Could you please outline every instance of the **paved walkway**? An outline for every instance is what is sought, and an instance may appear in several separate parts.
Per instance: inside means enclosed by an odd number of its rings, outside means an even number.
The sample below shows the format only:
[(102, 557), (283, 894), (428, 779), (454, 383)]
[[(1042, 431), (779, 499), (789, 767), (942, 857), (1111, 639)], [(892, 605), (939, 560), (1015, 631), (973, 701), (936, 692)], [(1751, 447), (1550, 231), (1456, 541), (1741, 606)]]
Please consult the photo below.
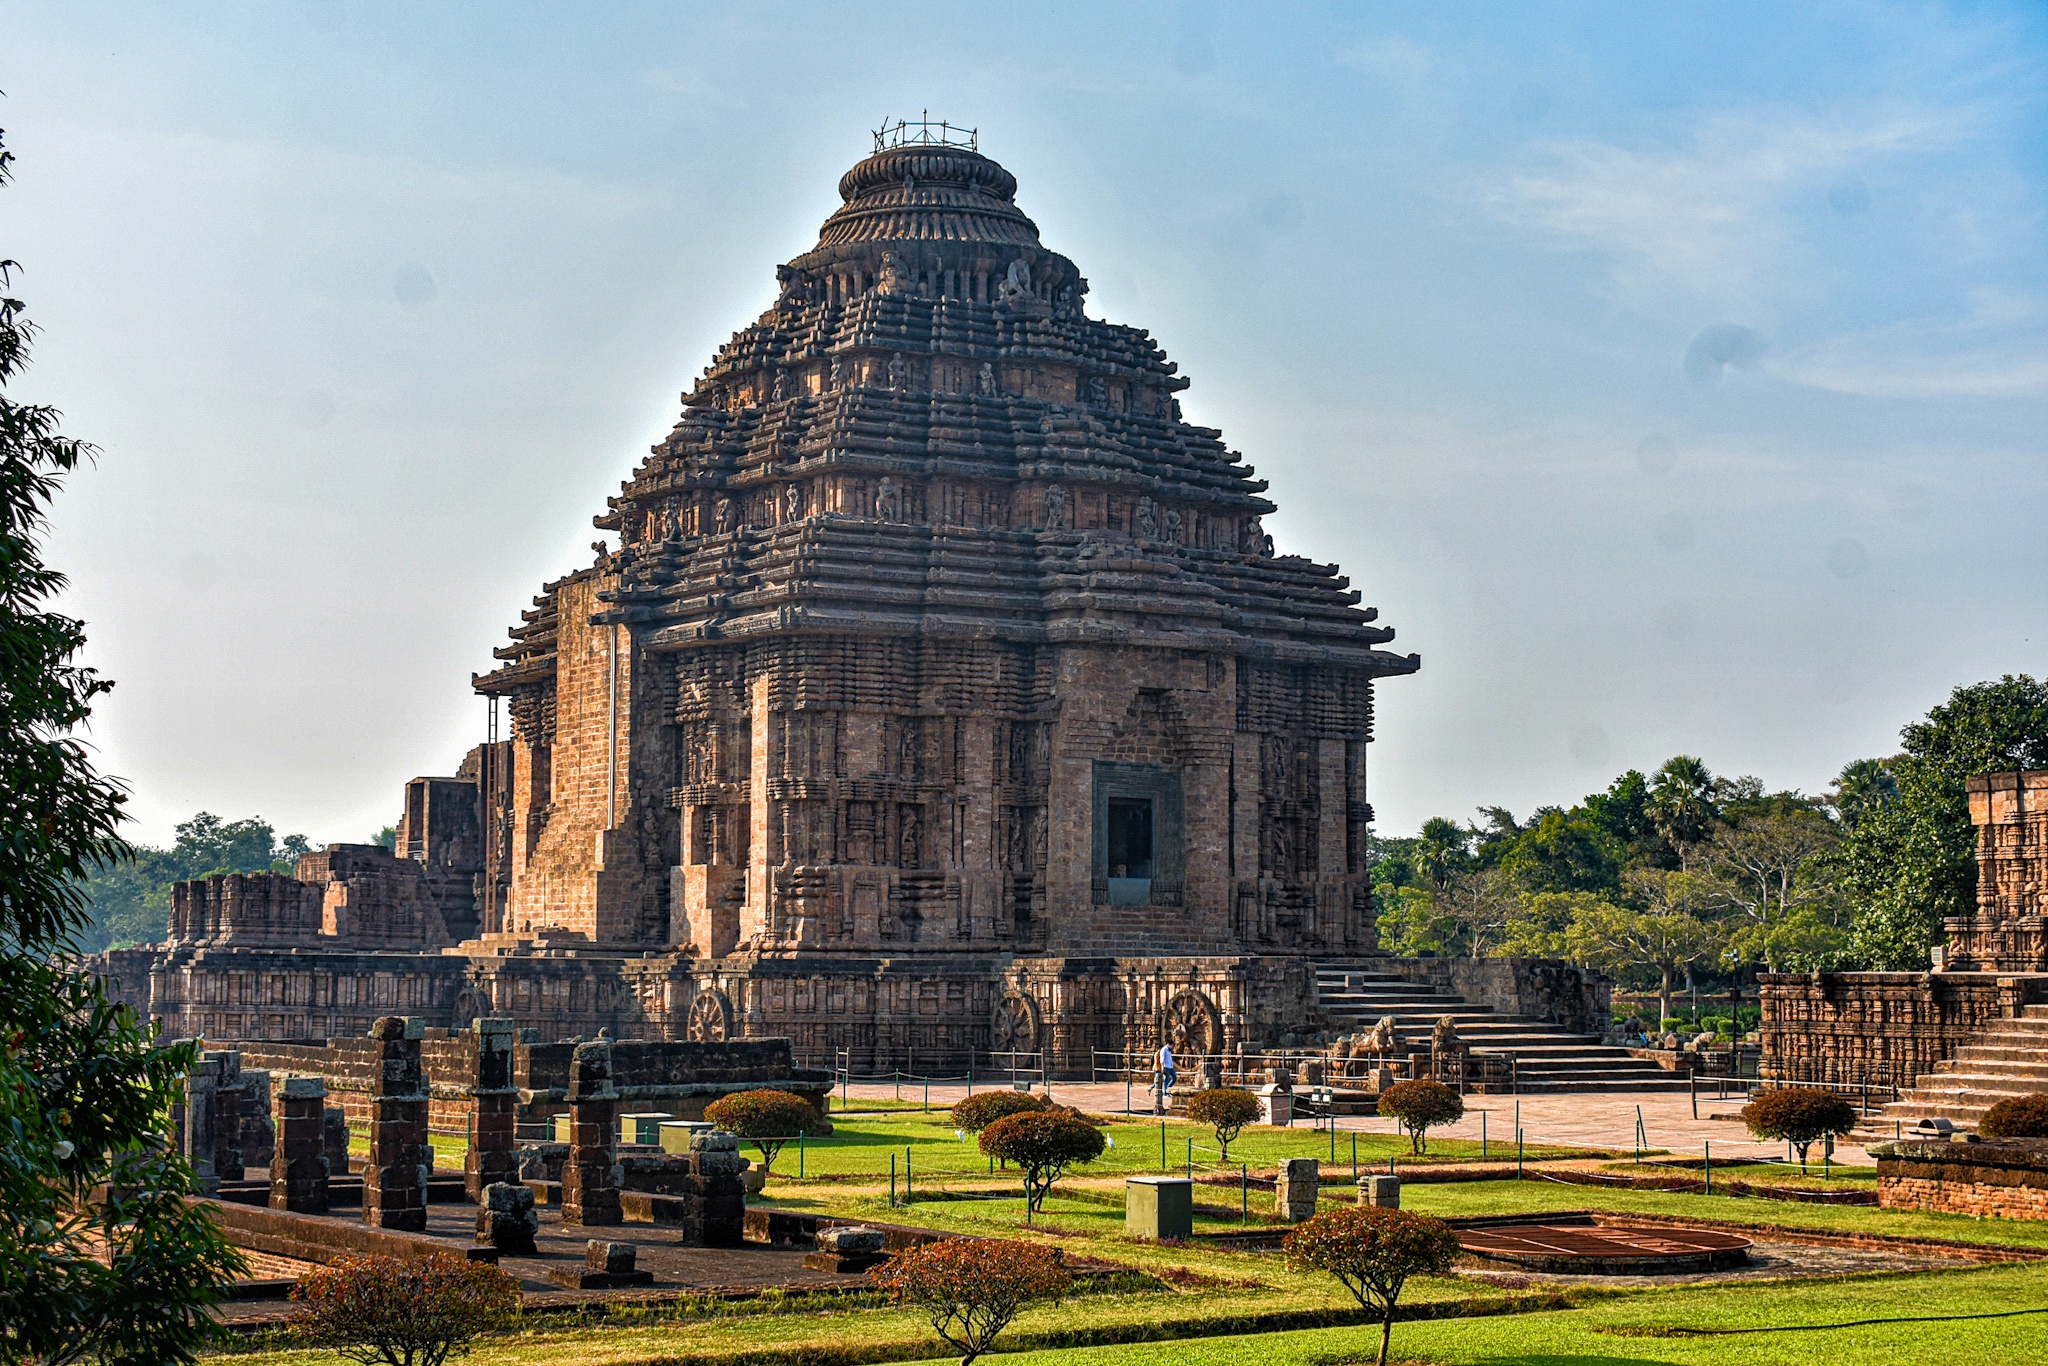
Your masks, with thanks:
[[(1518, 1111), (1526, 1141), (1632, 1150), (1638, 1113), (1642, 1118), (1647, 1147), (1698, 1155), (1710, 1141), (1716, 1160), (1785, 1156), (1785, 1145), (1753, 1142), (1738, 1117), (1745, 1098), (1733, 1095), (1718, 1101), (1703, 1087), (1694, 1119), (1694, 1100), (1686, 1093), (1662, 1092), (1512, 1096), (1478, 1095), (1468, 1096), (1465, 1120), (1431, 1134), (1478, 1141), (1484, 1136), (1511, 1151)], [(1051, 1089), (1055, 1099), (1093, 1113), (1123, 1113), (1127, 1100), (1122, 1084), (1054, 1083)], [(1390, 1118), (1338, 1118), (1339, 1131), (1394, 1133), (1398, 1128)], [(891, 1083), (853, 1083), (846, 1094), (863, 1099), (889, 1099), (899, 1093)], [(949, 1105), (966, 1094), (965, 1084), (933, 1084), (928, 1089), (932, 1106)], [(1872, 1162), (1861, 1146), (1838, 1141), (1834, 1160), (1855, 1166)], [(919, 1104), (926, 1095), (921, 1084), (905, 1083), (899, 1092), (906, 1104)], [(1129, 1093), (1132, 1109), (1149, 1114), (1150, 1095), (1134, 1086)]]

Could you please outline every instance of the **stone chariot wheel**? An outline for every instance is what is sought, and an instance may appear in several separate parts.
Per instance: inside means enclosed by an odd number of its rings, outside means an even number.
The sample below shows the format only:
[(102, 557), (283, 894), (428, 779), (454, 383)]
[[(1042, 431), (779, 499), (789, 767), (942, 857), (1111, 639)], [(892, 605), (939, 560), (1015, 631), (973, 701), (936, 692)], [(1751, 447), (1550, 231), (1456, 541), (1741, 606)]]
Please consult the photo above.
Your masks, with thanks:
[(1161, 1013), (1160, 1021), (1162, 1038), (1171, 1043), (1177, 1053), (1212, 1055), (1220, 1050), (1222, 1038), (1220, 1015), (1215, 1006), (1204, 993), (1190, 989), (1179, 992), (1169, 1000)]
[(993, 1016), (990, 1047), (993, 1052), (1035, 1052), (1039, 1046), (1040, 1017), (1036, 1003), (1022, 994), (1011, 993), (1005, 995), (996, 1006)]
[(723, 993), (715, 988), (703, 988), (696, 993), (688, 1010), (686, 1031), (688, 1040), (699, 1042), (718, 1042), (728, 1040), (731, 1032), (731, 1007)]

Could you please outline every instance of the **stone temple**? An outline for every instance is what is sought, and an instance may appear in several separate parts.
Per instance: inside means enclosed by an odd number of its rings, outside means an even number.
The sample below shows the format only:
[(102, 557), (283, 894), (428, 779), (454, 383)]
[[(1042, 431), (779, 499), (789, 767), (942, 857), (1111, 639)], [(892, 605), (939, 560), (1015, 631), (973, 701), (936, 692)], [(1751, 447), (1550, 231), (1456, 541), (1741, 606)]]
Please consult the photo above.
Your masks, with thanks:
[(1278, 552), (1260, 520), (1276, 506), (1219, 432), (1185, 421), (1174, 396), (1189, 384), (1146, 331), (1090, 318), (1081, 270), (1042, 243), (1010, 173), (975, 149), (890, 137), (845, 174), (816, 244), (777, 270), (779, 298), (724, 346), (682, 399), (680, 418), (594, 520), (609, 536), (590, 565), (544, 586), (476, 686), (510, 722), (455, 774), (408, 784), (397, 852), (340, 844), (305, 858), (293, 879), (260, 875), (181, 885), (168, 944), (115, 955), (114, 971), (173, 1034), (274, 1040), (360, 1033), (379, 1015), (406, 1014), (453, 1026), (490, 1014), (545, 1031), (679, 1039), (788, 1036), (802, 1056), (866, 1066), (974, 1063), (1000, 1050), (1042, 1051), (1052, 1071), (1086, 1070), (1092, 1050), (1147, 1049), (1169, 1036), (1196, 1053), (1276, 1043), (1316, 1018), (1315, 962), (1376, 952), (1366, 853), (1374, 681), (1417, 671), (1336, 568)]

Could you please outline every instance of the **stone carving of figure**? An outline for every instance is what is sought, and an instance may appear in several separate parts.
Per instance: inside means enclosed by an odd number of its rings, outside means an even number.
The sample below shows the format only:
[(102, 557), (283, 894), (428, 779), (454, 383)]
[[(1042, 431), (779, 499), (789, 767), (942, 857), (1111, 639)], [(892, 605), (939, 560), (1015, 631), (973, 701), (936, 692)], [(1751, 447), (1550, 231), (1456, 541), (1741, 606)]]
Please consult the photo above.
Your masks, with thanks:
[(1058, 293), (1056, 303), (1058, 312), (1063, 316), (1071, 315), (1075, 310), (1076, 296), (1074, 288), (1070, 285), (1061, 287)]
[(1260, 538), (1260, 546), (1259, 553), (1265, 558), (1274, 558), (1275, 548), (1274, 538), (1269, 534), (1262, 534)]
[(916, 808), (905, 808), (901, 823), (899, 868), (917, 868), (922, 866), (921, 853), (921, 820)]
[(901, 293), (907, 290), (908, 284), (903, 272), (902, 263), (894, 252), (884, 250), (878, 274), (877, 292), (886, 295)]
[(1462, 1042), (1458, 1035), (1454, 1018), (1448, 1015), (1439, 1018), (1432, 1031), (1432, 1048), (1439, 1053), (1451, 1053), (1462, 1050)]
[(804, 506), (804, 496), (802, 488), (795, 483), (786, 487), (784, 494), (784, 513), (786, 521), (793, 522), (802, 519)]
[(986, 361), (979, 366), (978, 378), (979, 392), (985, 396), (993, 396), (996, 392), (996, 382), (992, 365)]
[(841, 387), (843, 376), (841, 359), (835, 355), (830, 359), (826, 386), (828, 390), (836, 390)]
[(1255, 516), (1246, 521), (1243, 528), (1241, 547), (1243, 553), (1250, 555), (1260, 554), (1263, 543), (1263, 529), (1261, 519)]
[(1010, 263), (1005, 278), (998, 284), (998, 302), (1012, 304), (1032, 295), (1031, 272), (1029, 264), (1021, 258)]
[(1086, 387), (1087, 401), (1090, 405), (1105, 409), (1108, 405), (1108, 392), (1105, 380), (1099, 375), (1091, 375), (1088, 379)]
[(1176, 398), (1169, 401), (1169, 408), (1171, 419), (1177, 422), (1182, 420), (1182, 413), (1181, 406)]
[(730, 497), (721, 497), (717, 502), (715, 510), (715, 529), (720, 534), (728, 534), (736, 530), (737, 518), (737, 506)]
[(1371, 1052), (1382, 1055), (1389, 1055), (1397, 1053), (1400, 1045), (1397, 1026), (1393, 1016), (1382, 1016), (1364, 1041), (1366, 1046)]
[(874, 513), (877, 520), (891, 522), (899, 520), (901, 508), (900, 494), (892, 479), (886, 476), (880, 480), (876, 491), (874, 503)]
[(1134, 520), (1136, 535), (1146, 539), (1156, 539), (1159, 531), (1159, 519), (1157, 507), (1150, 497), (1144, 497), (1139, 500), (1136, 508)]
[(1066, 529), (1068, 525), (1067, 495), (1062, 485), (1053, 484), (1045, 491), (1045, 526), (1049, 529)]
[(1182, 541), (1182, 515), (1177, 509), (1166, 509), (1163, 514), (1163, 536), (1166, 541), (1178, 544)]
[(673, 539), (677, 536), (679, 529), (679, 514), (676, 502), (672, 500), (665, 504), (662, 512), (661, 535), (664, 540)]
[(788, 376), (786, 371), (778, 370), (772, 382), (771, 401), (779, 403), (785, 401), (788, 396)]
[(893, 391), (905, 389), (906, 383), (905, 362), (900, 354), (894, 354), (890, 359), (887, 369), (888, 388)]
[(776, 270), (779, 290), (778, 307), (785, 309), (793, 309), (806, 301), (807, 291), (805, 279), (800, 272), (787, 265), (779, 265)]

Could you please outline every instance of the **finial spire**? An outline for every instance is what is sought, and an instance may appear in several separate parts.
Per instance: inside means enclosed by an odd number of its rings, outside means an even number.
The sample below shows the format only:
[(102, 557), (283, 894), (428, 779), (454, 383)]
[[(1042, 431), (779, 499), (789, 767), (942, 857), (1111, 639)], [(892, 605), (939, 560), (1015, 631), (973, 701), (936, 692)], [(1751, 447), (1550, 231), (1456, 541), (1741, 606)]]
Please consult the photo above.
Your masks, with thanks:
[(887, 121), (873, 133), (876, 151), (905, 146), (955, 147), (978, 152), (978, 129), (955, 126), (944, 119), (935, 123), (929, 119), (929, 110), (922, 110), (918, 121), (897, 119), (893, 124)]

